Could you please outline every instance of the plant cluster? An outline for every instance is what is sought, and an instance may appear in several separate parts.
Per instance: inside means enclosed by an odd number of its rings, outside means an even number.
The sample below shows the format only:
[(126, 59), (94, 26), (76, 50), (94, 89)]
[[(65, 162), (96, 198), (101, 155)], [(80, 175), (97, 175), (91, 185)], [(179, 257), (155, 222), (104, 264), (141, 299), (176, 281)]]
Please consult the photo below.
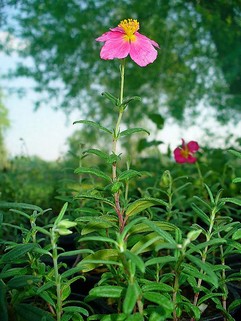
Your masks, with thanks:
[[(107, 92), (103, 93), (104, 99), (113, 105), (113, 109), (117, 114), (115, 127), (111, 129), (91, 120), (79, 120), (74, 123), (93, 127), (108, 137), (112, 145), (110, 153), (93, 147), (83, 152), (85, 156), (95, 156), (101, 159), (105, 166), (98, 168), (87, 166), (79, 166), (74, 173), (81, 178), (78, 189), (71, 190), (69, 194), (59, 197), (65, 202), (57, 217), (47, 214), (52, 211), (32, 204), (2, 202), (0, 217), (2, 230), (7, 228), (15, 231), (15, 239), (2, 239), (0, 265), (0, 320), (37, 321), (63, 321), (74, 320), (128, 321), (203, 320), (212, 313), (230, 321), (234, 320), (234, 314), (241, 302), (239, 294), (232, 284), (241, 281), (240, 269), (234, 270), (229, 258), (240, 253), (241, 224), (234, 214), (240, 213), (241, 200), (237, 197), (224, 196), (221, 184), (209, 186), (211, 173), (203, 175), (198, 160), (199, 146), (197, 142), (191, 141), (175, 149), (174, 156), (180, 166), (192, 166), (194, 180), (167, 169), (152, 172), (152, 161), (139, 169), (131, 166), (133, 160), (126, 158), (126, 168), (122, 167), (124, 157), (119, 150), (119, 143), (122, 138), (141, 133), (149, 134), (147, 130), (139, 127), (121, 130), (121, 121), (128, 106), (134, 101), (139, 101), (139, 97), (135, 96), (128, 98), (124, 98), (125, 60), (128, 55), (141, 67), (153, 62), (156, 58), (158, 44), (138, 32), (139, 25), (136, 20), (129, 19), (121, 22), (117, 28), (112, 29), (96, 40), (105, 42), (102, 51), (102, 58), (107, 60), (116, 58), (120, 59), (120, 92), (118, 98)], [(21, 217), (21, 224), (6, 222), (5, 215), (9, 215)], [(241, 178), (232, 176), (231, 184), (241, 183)], [(233, 150), (229, 151), (240, 160), (241, 154)], [(227, 178), (223, 172), (221, 179)]]

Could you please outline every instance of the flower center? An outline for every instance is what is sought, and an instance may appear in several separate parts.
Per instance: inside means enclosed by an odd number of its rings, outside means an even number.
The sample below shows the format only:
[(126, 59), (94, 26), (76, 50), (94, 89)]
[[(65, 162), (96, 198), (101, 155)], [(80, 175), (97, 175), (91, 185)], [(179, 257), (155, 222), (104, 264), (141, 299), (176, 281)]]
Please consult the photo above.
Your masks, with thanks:
[(180, 150), (182, 151), (180, 151), (181, 155), (185, 158), (188, 158), (189, 154), (189, 151), (187, 147), (186, 147)]
[(135, 19), (124, 19), (126, 20), (122, 20), (118, 26), (118, 27), (122, 28), (125, 33), (125, 39), (129, 41), (134, 41), (136, 38), (137, 37), (133, 34), (139, 29), (139, 22)]

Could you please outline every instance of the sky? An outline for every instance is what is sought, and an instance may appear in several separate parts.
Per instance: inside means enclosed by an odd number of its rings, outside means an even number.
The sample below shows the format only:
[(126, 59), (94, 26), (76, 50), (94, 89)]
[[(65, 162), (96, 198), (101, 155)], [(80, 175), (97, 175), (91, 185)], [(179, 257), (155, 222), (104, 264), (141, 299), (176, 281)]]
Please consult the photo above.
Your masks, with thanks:
[[(31, 89), (33, 82), (27, 79), (21, 80), (21, 85), (28, 89), (28, 93), (21, 98), (16, 94), (9, 94), (5, 88), (8, 87), (17, 87), (19, 80), (8, 80), (0, 79), (0, 86), (3, 90), (3, 101), (4, 105), (8, 110), (8, 117), (10, 121), (10, 128), (6, 130), (4, 137), (6, 146), (10, 157), (13, 157), (19, 155), (34, 156), (38, 156), (45, 160), (50, 161), (57, 159), (67, 151), (66, 139), (77, 129), (73, 122), (79, 119), (76, 113), (68, 115), (68, 121), (63, 111), (55, 111), (47, 106), (44, 106), (36, 111), (34, 111), (34, 101), (36, 97), (35, 93)], [(10, 57), (0, 52), (0, 75), (4, 74), (9, 68), (13, 68), (17, 61), (17, 57)]]
[[(78, 125), (73, 125), (73, 121), (81, 119), (76, 111), (68, 116), (68, 121), (63, 111), (54, 111), (48, 106), (43, 106), (34, 112), (34, 101), (37, 95), (30, 89), (33, 85), (33, 81), (25, 79), (21, 81), (21, 85), (29, 89), (28, 94), (21, 98), (14, 94), (9, 95), (4, 89), (5, 87), (18, 86), (20, 80), (7, 80), (1, 79), (1, 75), (5, 73), (9, 68), (13, 68), (17, 62), (18, 57), (14, 55), (10, 57), (0, 52), (0, 88), (2, 88), (5, 96), (3, 102), (9, 113), (10, 127), (6, 132), (5, 137), (5, 142), (10, 158), (20, 155), (31, 156), (37, 156), (47, 161), (53, 161), (58, 159), (69, 150), (66, 143), (67, 139), (75, 130), (79, 129)], [(161, 151), (165, 152), (170, 144), (171, 150), (181, 144), (181, 137), (188, 141), (192, 140), (208, 142), (209, 138), (205, 132), (199, 129), (205, 120), (206, 127), (213, 129), (219, 136), (219, 141), (214, 141), (209, 144), (213, 147), (223, 147), (223, 138), (229, 131), (238, 137), (241, 137), (241, 120), (236, 127), (224, 126), (220, 127), (210, 116), (210, 111), (208, 110), (200, 116), (200, 118), (195, 125), (181, 128), (174, 123), (167, 122), (164, 127), (160, 132), (158, 138), (164, 142), (160, 147)], [(156, 138), (151, 135), (150, 140)]]

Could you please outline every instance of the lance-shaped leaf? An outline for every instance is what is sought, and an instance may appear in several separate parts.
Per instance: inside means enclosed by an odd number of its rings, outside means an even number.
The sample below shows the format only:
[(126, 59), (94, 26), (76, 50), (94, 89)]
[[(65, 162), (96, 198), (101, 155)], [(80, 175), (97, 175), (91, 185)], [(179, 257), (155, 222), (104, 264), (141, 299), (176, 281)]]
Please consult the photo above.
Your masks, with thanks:
[(148, 134), (149, 136), (150, 134), (150, 132), (142, 128), (132, 128), (130, 129), (125, 130), (121, 132), (120, 131), (120, 136), (122, 137), (131, 135), (135, 133), (142, 132), (144, 132)]
[(164, 242), (163, 239), (164, 238), (155, 232), (153, 232), (146, 235), (142, 236), (140, 240), (131, 248), (131, 251), (137, 255), (141, 253), (147, 252), (155, 249), (155, 245), (159, 244), (162, 242)]
[(94, 175), (98, 177), (102, 178), (110, 182), (111, 182), (111, 180), (110, 176), (107, 175), (103, 172), (97, 169), (86, 167), (81, 167), (77, 168), (74, 172), (78, 174), (89, 174)]
[(42, 212), (43, 210), (38, 206), (30, 204), (24, 203), (6, 202), (2, 201), (4, 202), (0, 202), (0, 208), (13, 208), (11, 209), (16, 208), (27, 209), (35, 211)]
[(118, 259), (118, 255), (119, 255), (118, 251), (114, 249), (106, 249), (102, 250), (99, 250), (94, 253), (87, 256), (81, 261), (79, 262), (77, 266), (81, 268), (83, 272), (87, 272), (92, 270), (99, 266), (106, 265), (121, 265), (121, 264)]
[(107, 133), (112, 135), (112, 131), (111, 131), (108, 129), (104, 127), (98, 123), (93, 121), (85, 120), (78, 120), (80, 121), (76, 121), (72, 124), (79, 124), (77, 123), (89, 125), (96, 128), (101, 130)]
[(34, 243), (30, 243), (28, 244), (19, 244), (17, 245), (8, 252), (6, 254), (2, 255), (0, 262), (9, 262), (18, 260), (18, 259), (23, 257), (26, 253), (31, 252), (37, 245)]
[(90, 290), (89, 295), (85, 300), (87, 302), (97, 297), (118, 298), (121, 296), (123, 289), (121, 286), (113, 286), (107, 285), (105, 286), (99, 286), (94, 288)]
[(13, 289), (21, 287), (28, 286), (32, 285), (41, 281), (41, 278), (36, 276), (30, 275), (17, 275), (19, 276), (15, 276), (10, 280), (8, 282), (8, 287)]
[(118, 98), (114, 96), (108, 92), (103, 92), (102, 95), (103, 96), (107, 98), (109, 100), (116, 106), (120, 105), (119, 104), (119, 98)]
[(126, 170), (124, 171), (119, 175), (118, 180), (120, 181), (125, 180), (123, 181), (127, 181), (133, 178), (139, 176), (139, 178), (142, 174), (139, 172), (135, 170)]
[(230, 153), (239, 158), (241, 158), (241, 153), (235, 150), (228, 150)]
[(126, 211), (126, 216), (132, 216), (141, 212), (144, 210), (153, 206), (159, 205), (167, 207), (169, 205), (164, 201), (158, 199), (152, 198), (143, 198), (136, 201), (135, 201), (129, 205)]
[[(129, 233), (131, 234), (138, 233), (151, 232), (153, 229), (149, 226), (148, 226), (144, 223), (139, 223), (132, 226)], [(154, 224), (163, 230), (170, 231), (174, 231), (177, 229), (176, 225), (173, 224), (165, 221), (152, 221)], [(129, 222), (128, 227), (130, 224)]]
[(82, 153), (85, 154), (93, 154), (100, 157), (101, 158), (105, 160), (109, 158), (109, 155), (106, 153), (100, 150), (96, 149), (89, 149), (87, 150), (86, 150)]
[(14, 305), (15, 313), (15, 315), (18, 315), (18, 317), (26, 321), (40, 321), (44, 320), (49, 321), (55, 321), (56, 319), (52, 317), (50, 313), (45, 310), (40, 309), (40, 308), (28, 303), (20, 303)]
[(113, 207), (115, 207), (115, 204), (111, 201), (109, 199), (93, 195), (89, 194), (80, 194), (76, 196), (75, 195), (74, 199), (88, 199), (97, 200), (107, 204)]
[(235, 198), (222, 198), (221, 201), (224, 201), (226, 204), (226, 202), (233, 203), (233, 204), (241, 206), (241, 199)]
[(165, 120), (164, 119), (160, 114), (155, 113), (151, 113), (147, 115), (149, 119), (153, 121), (157, 127), (158, 129), (162, 129), (164, 125)]
[(173, 311), (174, 307), (173, 304), (168, 297), (159, 293), (155, 292), (145, 292), (144, 294), (143, 292), (143, 297), (147, 300), (151, 302), (155, 303), (162, 307), (164, 310), (165, 311)]
[(135, 280), (133, 283), (129, 283), (125, 296), (123, 303), (123, 309), (124, 313), (129, 314), (131, 314), (134, 308), (137, 301), (141, 294), (141, 290), (137, 282)]
[(122, 106), (126, 106), (132, 101), (141, 101), (141, 98), (138, 96), (132, 96), (132, 97), (124, 99), (121, 105)]

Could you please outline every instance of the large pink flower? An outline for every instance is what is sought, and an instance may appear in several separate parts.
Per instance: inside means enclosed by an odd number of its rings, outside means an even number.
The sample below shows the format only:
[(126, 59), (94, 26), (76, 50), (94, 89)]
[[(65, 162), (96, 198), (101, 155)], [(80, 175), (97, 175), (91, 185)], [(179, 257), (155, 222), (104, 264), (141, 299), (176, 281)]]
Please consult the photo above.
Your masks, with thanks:
[(195, 153), (199, 150), (199, 146), (197, 142), (195, 141), (190, 141), (187, 145), (184, 140), (183, 138), (182, 141), (182, 147), (177, 147), (174, 151), (174, 157), (176, 162), (179, 163), (195, 163), (197, 159), (192, 155)]
[(100, 57), (105, 60), (122, 59), (130, 55), (131, 59), (135, 62), (140, 66), (143, 67), (153, 62), (157, 57), (157, 51), (154, 47), (159, 48), (159, 45), (154, 41), (139, 33), (139, 21), (131, 19), (127, 19), (120, 22), (119, 26), (112, 29), (96, 39), (96, 41), (105, 42), (104, 46), (102, 48), (100, 53)]

